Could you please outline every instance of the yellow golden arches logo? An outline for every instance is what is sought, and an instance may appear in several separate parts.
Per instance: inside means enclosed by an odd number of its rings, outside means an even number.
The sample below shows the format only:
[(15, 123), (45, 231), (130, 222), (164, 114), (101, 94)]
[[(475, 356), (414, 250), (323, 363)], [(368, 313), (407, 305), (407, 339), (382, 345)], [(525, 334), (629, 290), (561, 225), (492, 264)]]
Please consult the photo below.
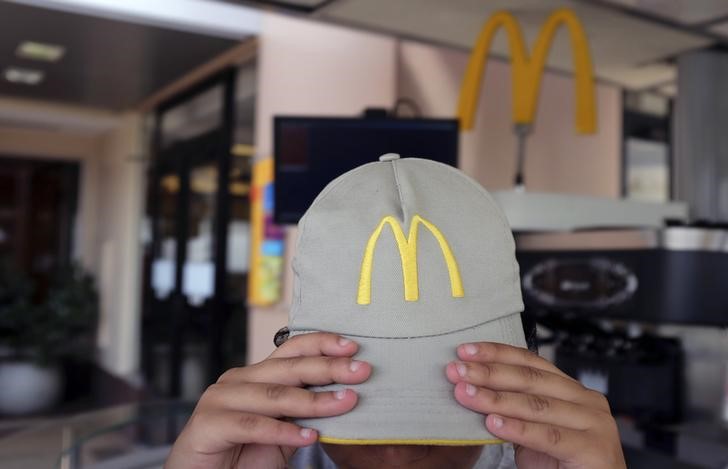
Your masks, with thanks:
[(436, 226), (418, 215), (414, 215), (411, 221), (408, 236), (406, 237), (397, 219), (392, 216), (384, 216), (370, 237), (366, 246), (362, 262), (358, 288), (357, 303), (361, 305), (371, 304), (371, 282), (374, 251), (378, 240), (386, 224), (391, 226), (399, 251), (403, 273), (405, 301), (417, 301), (419, 296), (417, 257), (417, 244), (418, 228), (420, 224), (424, 225), (436, 239), (444, 257), (450, 278), (452, 297), (463, 297), (464, 293), (458, 265), (447, 241), (444, 236)]
[(472, 129), (486, 62), (493, 37), (500, 27), (505, 28), (508, 37), (512, 67), (513, 95), (513, 120), (516, 125), (529, 125), (533, 122), (537, 107), (541, 81), (548, 51), (556, 32), (560, 26), (565, 25), (568, 29), (572, 47), (576, 86), (576, 129), (581, 133), (594, 133), (596, 128), (595, 94), (593, 73), (587, 38), (583, 28), (573, 11), (566, 9), (559, 9), (551, 14), (542, 28), (534, 45), (533, 54), (529, 56), (520, 26), (512, 14), (502, 11), (495, 14), (486, 21), (480, 33), (470, 58), (462, 85), (457, 112), (462, 131)]

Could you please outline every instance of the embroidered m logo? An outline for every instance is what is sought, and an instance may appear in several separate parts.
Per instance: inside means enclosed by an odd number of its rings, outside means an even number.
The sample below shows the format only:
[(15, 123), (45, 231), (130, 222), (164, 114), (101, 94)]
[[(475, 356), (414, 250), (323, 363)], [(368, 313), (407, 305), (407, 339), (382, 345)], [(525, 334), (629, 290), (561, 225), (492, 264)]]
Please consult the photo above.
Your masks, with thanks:
[(392, 216), (385, 216), (371, 235), (366, 246), (362, 262), (358, 288), (357, 303), (361, 305), (368, 305), (371, 301), (371, 282), (374, 253), (377, 242), (386, 224), (391, 227), (397, 244), (401, 260), (404, 284), (405, 301), (417, 301), (419, 296), (417, 256), (417, 246), (418, 228), (420, 224), (427, 228), (437, 241), (446, 263), (450, 280), (451, 292), (453, 297), (463, 297), (464, 293), (458, 266), (448, 243), (444, 236), (436, 226), (418, 215), (413, 215), (411, 222), (409, 232), (406, 237), (397, 219)]

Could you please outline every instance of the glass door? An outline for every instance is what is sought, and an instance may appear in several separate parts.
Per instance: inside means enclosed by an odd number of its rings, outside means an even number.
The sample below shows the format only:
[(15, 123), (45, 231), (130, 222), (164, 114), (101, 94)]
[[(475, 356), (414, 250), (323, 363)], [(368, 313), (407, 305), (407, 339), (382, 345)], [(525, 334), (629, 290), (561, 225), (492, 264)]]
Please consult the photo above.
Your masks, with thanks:
[[(185, 100), (189, 101), (201, 96), (223, 99), (218, 105), (221, 115), (201, 127), (203, 131), (181, 138), (167, 139), (170, 143), (165, 146), (164, 121), (170, 114), (177, 120), (182, 113), (175, 113), (179, 103), (173, 103), (159, 112), (157, 119), (157, 152), (150, 173), (148, 192), (147, 217), (148, 236), (145, 243), (143, 329), (143, 367), (148, 384), (156, 395), (194, 400), (226, 368), (244, 361), (246, 312), (244, 290), (231, 295), (231, 286), (239, 287), (238, 265), (230, 260), (229, 246), (240, 252), (237, 213), (235, 157), (231, 154), (234, 72), (229, 72)], [(226, 335), (232, 320), (243, 317), (242, 328), (238, 320), (233, 338)]]

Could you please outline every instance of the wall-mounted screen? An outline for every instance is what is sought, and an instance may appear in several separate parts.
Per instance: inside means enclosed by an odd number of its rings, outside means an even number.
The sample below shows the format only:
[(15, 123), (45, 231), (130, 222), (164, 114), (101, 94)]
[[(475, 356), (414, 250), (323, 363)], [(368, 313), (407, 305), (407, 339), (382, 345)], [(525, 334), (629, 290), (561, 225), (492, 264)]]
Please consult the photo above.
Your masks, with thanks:
[(453, 119), (405, 119), (382, 117), (348, 118), (334, 118), (277, 116), (274, 121), (275, 197), (275, 223), (297, 223), (319, 192), (332, 180), (343, 173), (365, 163), (376, 161), (380, 155), (387, 153), (397, 153), (404, 157), (415, 157), (431, 159), (457, 167), (458, 143), (458, 121)]

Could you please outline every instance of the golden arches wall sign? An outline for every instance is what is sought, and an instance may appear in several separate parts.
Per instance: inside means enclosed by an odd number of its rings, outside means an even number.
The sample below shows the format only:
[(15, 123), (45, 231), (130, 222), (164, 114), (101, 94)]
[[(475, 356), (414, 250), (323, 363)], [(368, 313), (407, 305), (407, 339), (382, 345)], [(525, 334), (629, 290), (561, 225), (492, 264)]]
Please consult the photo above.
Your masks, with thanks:
[(494, 35), (500, 28), (504, 28), (508, 37), (512, 67), (513, 97), (513, 119), (515, 126), (524, 125), (530, 126), (533, 122), (538, 103), (541, 82), (548, 51), (559, 27), (565, 26), (568, 30), (572, 48), (575, 76), (576, 116), (576, 130), (581, 133), (592, 133), (596, 131), (595, 86), (587, 38), (581, 23), (571, 9), (558, 9), (552, 13), (544, 24), (535, 42), (531, 55), (527, 50), (521, 29), (515, 17), (511, 13), (504, 11), (499, 12), (490, 17), (483, 26), (471, 55), (461, 89), (457, 113), (462, 131), (472, 129), (486, 62)]
[(368, 305), (371, 301), (371, 282), (374, 253), (377, 242), (386, 225), (391, 226), (399, 251), (403, 273), (405, 301), (417, 301), (419, 297), (417, 255), (417, 246), (418, 228), (420, 224), (427, 228), (437, 241), (446, 263), (451, 285), (451, 293), (453, 297), (462, 297), (464, 293), (459, 268), (451, 249), (445, 237), (435, 225), (418, 215), (413, 215), (408, 235), (406, 238), (397, 218), (390, 216), (383, 217), (367, 242), (362, 261), (358, 288), (357, 303), (361, 305)]

